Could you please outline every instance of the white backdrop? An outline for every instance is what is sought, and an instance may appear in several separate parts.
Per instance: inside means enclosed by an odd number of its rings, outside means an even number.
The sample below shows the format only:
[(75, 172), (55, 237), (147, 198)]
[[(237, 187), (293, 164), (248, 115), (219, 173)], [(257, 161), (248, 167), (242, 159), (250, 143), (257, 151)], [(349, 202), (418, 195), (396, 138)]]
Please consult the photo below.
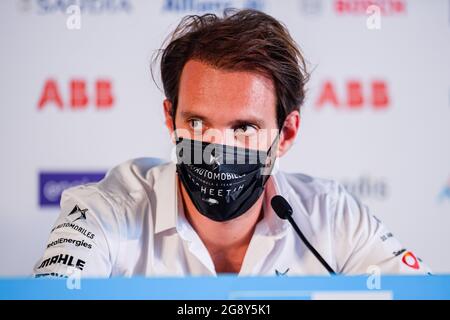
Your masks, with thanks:
[[(300, 46), (314, 71), (308, 87), (308, 96), (302, 112), (301, 131), (295, 146), (280, 162), (282, 170), (299, 172), (342, 181), (385, 223), (402, 242), (430, 265), (435, 272), (450, 272), (450, 158), (450, 5), (448, 0), (384, 0), (372, 1), (350, 0), (224, 0), (81, 0), (80, 29), (68, 29), (67, 20), (75, 16), (66, 13), (66, 8), (77, 0), (1, 0), (0, 5), (0, 132), (1, 161), (0, 172), (0, 276), (27, 275), (44, 250), (49, 231), (58, 213), (58, 207), (53, 205), (61, 189), (69, 184), (89, 181), (86, 173), (103, 172), (130, 158), (148, 156), (169, 158), (170, 141), (163, 123), (162, 104), (163, 95), (152, 82), (149, 70), (150, 57), (183, 15), (196, 13), (221, 12), (224, 7), (254, 7), (271, 14), (285, 23)], [(381, 16), (365, 12), (368, 4), (379, 5)], [(43, 96), (54, 99), (40, 105)], [(56, 172), (64, 175), (59, 178), (47, 174)], [(61, 104), (55, 103), (55, 93), (59, 95)], [(41, 188), (39, 176), (46, 182)]]

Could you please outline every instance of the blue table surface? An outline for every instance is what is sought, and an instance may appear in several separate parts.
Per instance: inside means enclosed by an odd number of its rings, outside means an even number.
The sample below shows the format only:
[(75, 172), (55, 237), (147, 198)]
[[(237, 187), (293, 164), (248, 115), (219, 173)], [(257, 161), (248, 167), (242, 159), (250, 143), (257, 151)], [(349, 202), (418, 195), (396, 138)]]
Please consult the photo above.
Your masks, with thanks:
[(289, 277), (285, 276), (273, 277), (239, 277), (228, 275), (217, 277), (154, 278), (135, 277), (133, 278), (83, 279), (77, 282), (72, 279), (53, 279), (45, 278), (41, 279), (25, 278), (0, 278), (0, 300), (17, 299), (167, 299), (205, 299), (209, 300), (222, 299), (249, 299), (253, 300), (264, 299), (450, 299), (450, 275), (414, 276), (382, 276), (378, 282), (367, 276)]

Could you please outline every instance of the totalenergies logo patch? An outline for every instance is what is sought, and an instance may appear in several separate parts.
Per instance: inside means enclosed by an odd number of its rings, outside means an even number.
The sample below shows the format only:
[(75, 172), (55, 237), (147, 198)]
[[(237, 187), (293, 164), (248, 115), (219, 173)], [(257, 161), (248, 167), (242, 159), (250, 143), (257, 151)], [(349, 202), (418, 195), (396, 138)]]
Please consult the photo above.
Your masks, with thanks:
[(409, 267), (413, 268), (414, 269), (418, 269), (420, 268), (419, 263), (419, 261), (413, 253), (409, 251), (408, 251), (403, 255), (402, 260), (402, 262)]

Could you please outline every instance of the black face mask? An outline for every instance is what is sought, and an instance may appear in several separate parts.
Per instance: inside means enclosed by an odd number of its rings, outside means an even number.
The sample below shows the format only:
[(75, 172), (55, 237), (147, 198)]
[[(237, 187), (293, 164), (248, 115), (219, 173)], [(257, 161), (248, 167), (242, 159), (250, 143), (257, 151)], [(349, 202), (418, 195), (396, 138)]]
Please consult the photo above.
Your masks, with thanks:
[(272, 148), (278, 139), (279, 133), (267, 152), (263, 151), (210, 143), (182, 138), (176, 138), (177, 166), (177, 173), (197, 210), (205, 216), (215, 221), (228, 221), (241, 215), (251, 208), (264, 191), (264, 186), (273, 168), (276, 154)]

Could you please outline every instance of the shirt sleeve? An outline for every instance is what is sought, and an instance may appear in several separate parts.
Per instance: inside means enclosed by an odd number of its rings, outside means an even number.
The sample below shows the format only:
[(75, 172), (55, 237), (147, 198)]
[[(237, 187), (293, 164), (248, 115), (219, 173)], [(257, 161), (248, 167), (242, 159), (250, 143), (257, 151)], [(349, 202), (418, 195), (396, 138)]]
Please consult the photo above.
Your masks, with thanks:
[(355, 197), (345, 190), (343, 186), (339, 184), (338, 191), (338, 196), (335, 204), (336, 212), (334, 223), (334, 228), (336, 243), (336, 257), (339, 273), (348, 274), (366, 274), (377, 272), (382, 275), (395, 274), (430, 274), (430, 270), (414, 252), (409, 249), (404, 247), (395, 237), (383, 224), (379, 219), (369, 213), (369, 209), (364, 205)]
[(89, 277), (107, 277), (111, 275), (118, 250), (120, 235), (120, 226), (110, 203), (94, 185), (85, 185), (72, 188), (63, 192), (60, 205), (61, 211), (51, 231), (43, 256), (36, 264), (33, 271), (34, 277), (68, 277), (72, 276)]

